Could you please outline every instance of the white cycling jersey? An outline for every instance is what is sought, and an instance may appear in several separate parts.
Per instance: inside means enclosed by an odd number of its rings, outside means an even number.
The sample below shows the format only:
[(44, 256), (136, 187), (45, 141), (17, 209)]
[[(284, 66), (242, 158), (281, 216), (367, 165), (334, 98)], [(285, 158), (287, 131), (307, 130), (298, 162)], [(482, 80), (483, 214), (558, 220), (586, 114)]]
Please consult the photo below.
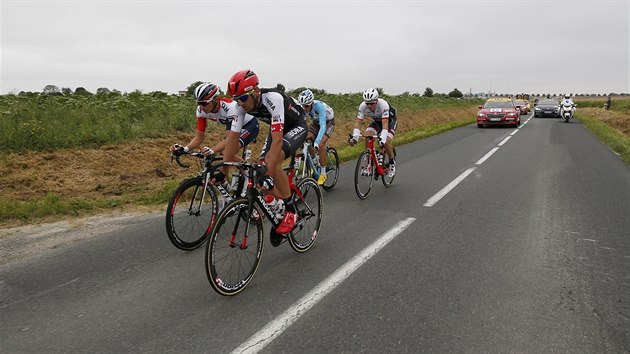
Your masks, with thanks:
[[(244, 115), (240, 120), (236, 112), (238, 107), (237, 103), (228, 98), (218, 98), (218, 104), (220, 105), (219, 110), (215, 113), (206, 113), (198, 106), (196, 110), (196, 115), (198, 122), (198, 130), (205, 131), (205, 124), (207, 120), (209, 120), (220, 123), (226, 126), (226, 129), (236, 132), (241, 132), (242, 127), (251, 120), (255, 118), (248, 114)], [(199, 129), (202, 125), (204, 129)]]
[(373, 113), (368, 108), (365, 102), (360, 103), (357, 119), (364, 119), (366, 115), (370, 117), (375, 121), (379, 121), (385, 118), (390, 118), (390, 106), (386, 100), (379, 98), (377, 101), (377, 106)]

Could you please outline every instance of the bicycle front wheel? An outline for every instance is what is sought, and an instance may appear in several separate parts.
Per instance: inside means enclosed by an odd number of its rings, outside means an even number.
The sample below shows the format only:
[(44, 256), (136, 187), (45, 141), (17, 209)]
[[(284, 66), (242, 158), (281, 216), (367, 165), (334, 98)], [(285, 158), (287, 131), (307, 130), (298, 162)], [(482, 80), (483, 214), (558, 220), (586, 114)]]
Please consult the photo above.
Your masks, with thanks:
[[(393, 182), (394, 178), (395, 178), (395, 174), (390, 177), (389, 174), (389, 167), (384, 171), (384, 175), (382, 177), (382, 181), (384, 186), (388, 188), (390, 187)], [(394, 157), (396, 157), (396, 150), (395, 148), (393, 149)]]
[(201, 178), (198, 177), (185, 180), (180, 184), (170, 199), (168, 205), (166, 213), (166, 228), (169, 239), (175, 247), (184, 250), (192, 250), (198, 248), (206, 239), (218, 212), (218, 199), (213, 189), (204, 190), (203, 182)]
[(373, 184), (375, 171), (375, 167), (371, 160), (370, 150), (365, 150), (360, 156), (357, 162), (354, 179), (355, 183), (355, 189), (357, 196), (361, 199), (365, 199), (370, 192)]
[(263, 232), (262, 213), (256, 206), (251, 215), (259, 216), (248, 216), (248, 201), (244, 197), (228, 203), (218, 216), (215, 226), (210, 234), (206, 250), (206, 273), (209, 281), (215, 291), (222, 295), (229, 296), (235, 295), (242, 291), (249, 283), (257, 271), (263, 250)]
[(289, 243), (294, 250), (301, 253), (305, 252), (312, 247), (319, 234), (319, 230), (321, 226), (323, 207), (323, 198), (321, 190), (315, 179), (310, 177), (301, 180), (297, 185), (302, 197), (294, 194), (294, 203), (298, 216), (298, 220), (294, 228), (289, 237)]
[(339, 160), (339, 156), (335, 148), (328, 147), (326, 151), (327, 160), (326, 169), (327, 178), (322, 186), (324, 190), (328, 191), (332, 190), (335, 186), (338, 180), (339, 176), (339, 168), (340, 164)]

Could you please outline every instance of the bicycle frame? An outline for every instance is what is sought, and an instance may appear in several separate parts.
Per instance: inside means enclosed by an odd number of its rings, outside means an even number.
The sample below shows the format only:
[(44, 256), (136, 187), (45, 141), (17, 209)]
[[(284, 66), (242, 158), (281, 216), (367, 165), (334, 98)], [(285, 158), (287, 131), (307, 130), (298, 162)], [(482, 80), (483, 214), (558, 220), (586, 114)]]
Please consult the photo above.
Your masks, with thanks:
[[(367, 148), (370, 152), (370, 157), (371, 161), (376, 167), (376, 172), (378, 176), (382, 176), (385, 171), (383, 166), (378, 160), (377, 155), (376, 157), (375, 141), (378, 137), (375, 135), (363, 135), (367, 142)], [(384, 147), (381, 147), (381, 154), (384, 160), (385, 155), (385, 151)]]
[[(248, 207), (246, 213), (246, 220), (252, 220), (254, 205), (258, 205), (259, 209), (265, 214), (275, 230), (280, 225), (281, 221), (271, 209), (269, 205), (264, 200), (264, 194), (256, 188), (257, 181), (262, 177), (258, 171), (265, 165), (255, 163), (237, 162), (225, 162), (221, 164), (249, 170), (251, 178), (248, 180), (246, 196), (248, 203)], [(295, 156), (293, 156), (289, 166), (286, 170), (290, 188), (291, 194), (297, 196), (308, 208), (312, 214), (312, 211), (305, 202), (304, 198), (294, 181), (295, 177), (294, 164)], [(233, 242), (237, 234), (240, 223), (236, 223), (231, 233), (232, 237), (230, 244), (231, 247), (237, 247)], [(247, 236), (245, 236), (239, 248), (243, 249), (247, 248)], [(248, 235), (250, 223), (248, 221), (245, 225), (245, 235)], [(295, 228), (304, 222), (303, 218), (296, 223)]]
[(310, 151), (312, 143), (305, 141), (302, 148), (302, 153), (297, 155), (298, 160), (297, 166), (295, 166), (295, 170), (300, 171), (301, 169), (301, 173), (297, 178), (301, 179), (305, 177), (310, 177), (307, 174), (307, 169), (311, 169), (312, 173), (311, 177), (318, 179), (320, 172), (319, 167), (321, 166), (318, 164), (316, 165), (314, 160)]

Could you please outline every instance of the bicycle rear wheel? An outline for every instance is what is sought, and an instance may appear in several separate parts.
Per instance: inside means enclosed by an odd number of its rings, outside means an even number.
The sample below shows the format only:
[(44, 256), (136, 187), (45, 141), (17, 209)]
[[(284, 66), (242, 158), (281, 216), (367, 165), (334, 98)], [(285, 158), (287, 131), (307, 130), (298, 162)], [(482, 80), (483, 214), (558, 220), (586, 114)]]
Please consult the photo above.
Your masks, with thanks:
[[(395, 173), (393, 176), (389, 177), (388, 173), (389, 171), (389, 166), (384, 172), (384, 174), (382, 178), (383, 185), (388, 188), (390, 187), (395, 177)], [(396, 157), (396, 150), (395, 148), (393, 149), (394, 157)]]
[(361, 199), (365, 199), (370, 192), (373, 184), (375, 172), (375, 167), (371, 160), (370, 150), (365, 150), (360, 156), (357, 161), (354, 180), (355, 182), (355, 189), (357, 196)]
[(166, 213), (166, 229), (169, 239), (175, 247), (184, 250), (193, 250), (200, 246), (205, 240), (210, 232), (213, 223), (217, 215), (219, 206), (218, 199), (213, 189), (204, 190), (202, 179), (198, 177), (185, 180), (181, 183), (173, 194), (169, 201)]
[(326, 180), (322, 186), (324, 190), (328, 191), (332, 190), (335, 186), (338, 180), (339, 176), (339, 167), (340, 163), (338, 154), (335, 148), (331, 147), (327, 147), (326, 153), (327, 159), (326, 172), (327, 176)]
[(295, 206), (298, 216), (298, 220), (293, 230), (289, 236), (289, 243), (294, 250), (301, 253), (306, 251), (311, 248), (318, 236), (322, 218), (323, 200), (322, 192), (315, 179), (309, 177), (298, 182), (297, 187), (302, 195), (303, 199), (296, 195), (293, 196)]
[[(218, 216), (215, 226), (210, 234), (206, 250), (206, 274), (213, 289), (222, 295), (229, 296), (235, 295), (242, 291), (249, 283), (257, 271), (263, 250), (263, 225), (261, 217), (253, 218), (247, 216), (248, 203), (247, 199), (241, 198), (228, 203)], [(261, 211), (256, 206), (254, 210), (261, 216)]]

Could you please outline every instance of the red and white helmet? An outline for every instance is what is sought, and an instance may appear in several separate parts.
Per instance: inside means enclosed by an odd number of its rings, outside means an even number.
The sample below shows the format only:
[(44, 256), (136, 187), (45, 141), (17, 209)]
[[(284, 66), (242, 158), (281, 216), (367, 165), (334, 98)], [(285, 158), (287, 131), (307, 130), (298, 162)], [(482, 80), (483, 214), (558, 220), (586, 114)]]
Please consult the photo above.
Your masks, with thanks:
[(237, 72), (229, 79), (227, 93), (231, 96), (240, 96), (247, 93), (259, 85), (259, 80), (256, 74), (250, 70), (246, 69)]
[(194, 93), (194, 97), (196, 102), (208, 102), (214, 100), (219, 94), (219, 89), (216, 85), (209, 83), (202, 83), (195, 88)]

